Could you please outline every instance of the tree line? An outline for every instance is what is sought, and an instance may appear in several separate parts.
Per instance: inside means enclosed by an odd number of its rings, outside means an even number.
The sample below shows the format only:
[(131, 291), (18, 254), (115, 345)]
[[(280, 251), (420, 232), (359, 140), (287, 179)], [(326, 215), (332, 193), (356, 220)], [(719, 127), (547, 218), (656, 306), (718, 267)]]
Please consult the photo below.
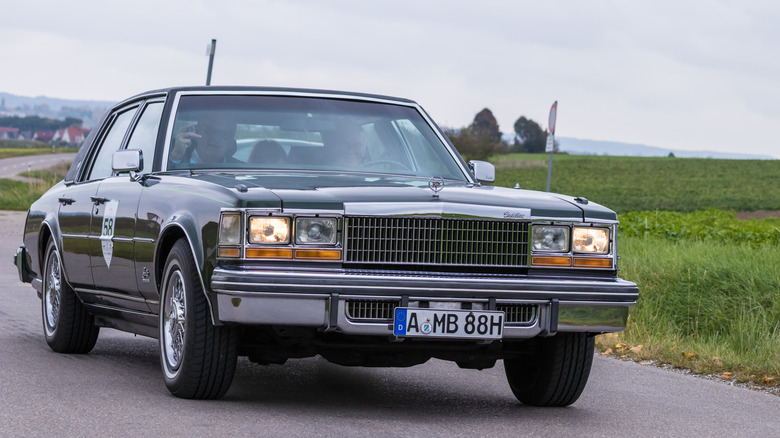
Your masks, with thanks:
[[(541, 153), (545, 152), (547, 137), (548, 133), (536, 122), (524, 116), (519, 117), (514, 124), (515, 139), (511, 144), (504, 141), (497, 122), (491, 111), (486, 108), (477, 113), (473, 121), (469, 126), (459, 129), (444, 129), (447, 135), (460, 154), (470, 159), (483, 160), (493, 155), (511, 153)], [(557, 142), (554, 149), (557, 153)]]
[(63, 120), (33, 116), (20, 117), (18, 116), (10, 116), (8, 117), (0, 117), (0, 127), (6, 127), (17, 128), (21, 131), (27, 131), (31, 132), (42, 131), (54, 131), (71, 126), (81, 126), (83, 122), (81, 118), (68, 117)]

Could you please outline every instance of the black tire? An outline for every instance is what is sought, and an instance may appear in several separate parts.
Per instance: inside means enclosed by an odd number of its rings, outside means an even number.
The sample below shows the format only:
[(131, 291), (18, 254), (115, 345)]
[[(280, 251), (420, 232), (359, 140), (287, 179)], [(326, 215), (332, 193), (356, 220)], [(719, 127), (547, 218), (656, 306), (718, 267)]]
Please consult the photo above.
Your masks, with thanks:
[(551, 338), (537, 338), (528, 342), (533, 343), (530, 356), (503, 360), (508, 382), (516, 398), (522, 403), (533, 406), (542, 406), (561, 407), (570, 405), (578, 399), (587, 383), (594, 354), (594, 338), (585, 333), (559, 333)]
[(59, 353), (80, 354), (85, 354), (91, 351), (95, 345), (99, 334), (99, 327), (95, 326), (93, 316), (87, 312), (83, 305), (65, 279), (62, 269), (61, 257), (54, 241), (50, 238), (46, 245), (44, 268), (42, 301), (42, 319), (45, 338), (47, 343), (52, 350)]
[(167, 259), (164, 271), (161, 293), (159, 319), (159, 346), (161, 365), (166, 386), (175, 397), (190, 399), (217, 399), (222, 397), (230, 387), (235, 372), (237, 357), (237, 333), (235, 328), (223, 326), (214, 326), (211, 321), (209, 309), (190, 249), (185, 239), (180, 239), (174, 245)]

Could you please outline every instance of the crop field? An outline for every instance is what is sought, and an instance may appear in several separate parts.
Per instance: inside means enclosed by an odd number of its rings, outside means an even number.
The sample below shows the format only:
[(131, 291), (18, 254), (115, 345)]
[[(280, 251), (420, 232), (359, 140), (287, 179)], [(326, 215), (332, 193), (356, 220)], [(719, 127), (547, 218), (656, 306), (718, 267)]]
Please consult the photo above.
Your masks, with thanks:
[[(780, 210), (780, 160), (727, 160), (680, 158), (583, 156), (556, 155), (553, 161), (551, 191), (585, 198), (607, 206), (620, 213), (634, 211), (663, 210), (688, 212), (713, 208), (738, 211)], [(548, 155), (530, 154), (512, 154), (499, 156), (492, 160), (497, 169), (496, 185), (513, 187), (518, 183), (523, 189), (546, 190)]]
[(38, 142), (32, 142), (0, 139), (0, 159), (20, 156), (39, 155), (53, 153), (64, 153), (77, 152), (79, 147), (71, 147), (55, 146), (54, 149), (49, 145)]

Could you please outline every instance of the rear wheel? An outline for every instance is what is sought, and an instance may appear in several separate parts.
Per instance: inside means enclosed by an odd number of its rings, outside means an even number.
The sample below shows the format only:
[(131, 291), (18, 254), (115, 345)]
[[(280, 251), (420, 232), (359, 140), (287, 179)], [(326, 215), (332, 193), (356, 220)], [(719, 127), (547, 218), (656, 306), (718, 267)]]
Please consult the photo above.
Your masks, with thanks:
[(61, 353), (84, 354), (92, 350), (97, 340), (99, 332), (99, 327), (95, 326), (93, 316), (87, 312), (83, 305), (65, 279), (60, 254), (51, 237), (47, 244), (43, 280), (42, 309), (42, 319), (45, 338), (48, 345), (53, 351)]
[(170, 392), (177, 397), (191, 399), (216, 399), (222, 397), (231, 385), (236, 365), (237, 355), (237, 334), (235, 328), (222, 326), (218, 327), (212, 324), (207, 302), (196, 270), (193, 258), (186, 240), (180, 239), (173, 247), (168, 257), (164, 271), (160, 304), (159, 321), (160, 332), (159, 341), (161, 362), (165, 383)]
[(531, 355), (517, 358), (504, 360), (505, 371), (510, 386), (517, 399), (522, 403), (534, 406), (567, 406), (575, 402), (581, 394), (588, 380), (594, 353), (594, 338), (585, 333), (559, 333), (551, 338), (537, 338), (532, 340)]

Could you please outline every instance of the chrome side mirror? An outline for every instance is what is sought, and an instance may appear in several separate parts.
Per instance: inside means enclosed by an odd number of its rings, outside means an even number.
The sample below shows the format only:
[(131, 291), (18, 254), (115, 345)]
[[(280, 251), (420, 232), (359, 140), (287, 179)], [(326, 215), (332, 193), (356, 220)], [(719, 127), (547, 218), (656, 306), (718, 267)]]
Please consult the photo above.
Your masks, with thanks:
[(480, 182), (480, 183), (491, 184), (495, 181), (495, 167), (491, 163), (477, 160), (469, 161), (469, 166), (476, 180)]
[(143, 169), (143, 154), (141, 150), (135, 149), (129, 149), (127, 150), (120, 150), (113, 153), (112, 158), (112, 170), (117, 173), (129, 172), (131, 181), (137, 181), (141, 177), (137, 174)]

